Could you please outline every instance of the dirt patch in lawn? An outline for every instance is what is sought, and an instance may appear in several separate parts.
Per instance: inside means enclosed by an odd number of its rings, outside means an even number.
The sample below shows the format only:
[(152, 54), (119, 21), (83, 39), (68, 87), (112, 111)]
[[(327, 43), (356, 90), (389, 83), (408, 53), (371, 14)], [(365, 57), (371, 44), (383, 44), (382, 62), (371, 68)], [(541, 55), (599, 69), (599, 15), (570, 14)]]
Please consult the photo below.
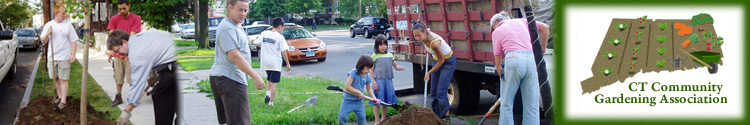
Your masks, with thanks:
[[(80, 124), (80, 100), (69, 97), (68, 104), (63, 110), (59, 111), (55, 111), (52, 101), (52, 98), (48, 97), (41, 97), (31, 101), (26, 108), (22, 109), (17, 124), (21, 125), (44, 124)], [(96, 112), (92, 106), (87, 104), (88, 117), (87, 124), (94, 125), (113, 125), (116, 123), (104, 119), (105, 116), (104, 113)]]
[(411, 105), (409, 102), (405, 102), (400, 109), (398, 114), (391, 117), (388, 117), (381, 122), (381, 124), (390, 125), (409, 125), (413, 124), (422, 125), (445, 125), (449, 124), (438, 117), (430, 110), (426, 108), (422, 108), (415, 106)]

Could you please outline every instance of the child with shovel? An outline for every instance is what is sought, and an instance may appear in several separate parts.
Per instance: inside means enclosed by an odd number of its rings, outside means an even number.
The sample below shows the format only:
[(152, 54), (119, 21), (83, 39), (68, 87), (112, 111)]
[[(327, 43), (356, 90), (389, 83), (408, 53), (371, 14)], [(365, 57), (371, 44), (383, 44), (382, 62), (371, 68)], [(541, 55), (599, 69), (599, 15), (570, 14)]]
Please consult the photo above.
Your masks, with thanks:
[[(375, 64), (374, 65), (372, 75), (373, 81), (373, 88), (375, 92), (376, 97), (380, 99), (386, 103), (393, 104), (397, 104), (397, 98), (394, 89), (392, 80), (394, 76), (393, 73), (393, 69), (396, 69), (398, 71), (402, 71), (405, 69), (396, 63), (392, 54), (387, 52), (388, 48), (388, 44), (387, 40), (385, 36), (381, 34), (376, 37), (374, 47), (374, 52), (371, 56), (373, 59)], [(373, 112), (375, 119), (375, 123), (378, 124), (386, 117), (387, 110), (387, 106), (377, 105), (372, 102), (369, 104), (373, 105)]]
[(339, 112), (337, 117), (340, 125), (345, 125), (348, 118), (349, 112), (354, 112), (357, 117), (357, 121), (358, 125), (365, 125), (366, 121), (364, 104), (361, 100), (366, 97), (362, 91), (366, 88), (367, 91), (373, 99), (374, 104), (379, 105), (381, 100), (375, 98), (375, 94), (373, 92), (372, 87), (368, 84), (372, 83), (372, 79), (369, 74), (372, 73), (372, 68), (374, 65), (373, 59), (369, 56), (363, 54), (359, 59), (356, 65), (356, 68), (351, 70), (348, 74), (345, 86), (346, 91), (354, 94), (347, 93), (343, 94)]

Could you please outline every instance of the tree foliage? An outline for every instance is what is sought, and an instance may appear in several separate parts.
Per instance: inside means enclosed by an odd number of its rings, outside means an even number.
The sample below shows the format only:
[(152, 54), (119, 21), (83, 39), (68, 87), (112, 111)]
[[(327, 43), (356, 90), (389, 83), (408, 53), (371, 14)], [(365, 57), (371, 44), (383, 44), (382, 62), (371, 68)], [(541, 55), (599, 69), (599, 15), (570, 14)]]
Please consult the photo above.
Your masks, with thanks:
[(257, 0), (254, 4), (253, 2), (251, 6), (251, 10), (248, 14), (248, 17), (256, 18), (271, 17), (277, 17), (285, 15), (288, 11), (288, 9), (284, 5), (286, 1), (287, 0)]
[(290, 6), (290, 8), (288, 8), (288, 12), (292, 13), (301, 14), (305, 15), (306, 16), (311, 14), (309, 10), (317, 10), (318, 12), (322, 12), (323, 8), (321, 7), (322, 3), (322, 1), (320, 0), (287, 0), (287, 6)]
[[(342, 17), (349, 18), (355, 18), (359, 16), (359, 7), (362, 6), (361, 11), (362, 17), (371, 16), (380, 17), (384, 17), (387, 13), (387, 9), (385, 0), (361, 0), (361, 4), (360, 5), (358, 0), (340, 0), (338, 6), (334, 8), (338, 10), (339, 10), (340, 13)], [(370, 8), (369, 13), (366, 13), (366, 6), (371, 6), (369, 5), (377, 6), (377, 8)], [(357, 6), (358, 4), (361, 6)]]
[(25, 0), (0, 0), (0, 13), (0, 18), (6, 27), (6, 28), (26, 26), (29, 26), (31, 22), (32, 17), (35, 11), (30, 7), (28, 6), (28, 2)]
[[(145, 24), (156, 29), (167, 31), (171, 31), (171, 25), (176, 21), (185, 22), (193, 18), (194, 13), (193, 10), (195, 0), (130, 0), (131, 7), (130, 12), (140, 16), (144, 24)], [(114, 0), (113, 3), (117, 3)], [(209, 1), (207, 0), (201, 0), (204, 1)]]

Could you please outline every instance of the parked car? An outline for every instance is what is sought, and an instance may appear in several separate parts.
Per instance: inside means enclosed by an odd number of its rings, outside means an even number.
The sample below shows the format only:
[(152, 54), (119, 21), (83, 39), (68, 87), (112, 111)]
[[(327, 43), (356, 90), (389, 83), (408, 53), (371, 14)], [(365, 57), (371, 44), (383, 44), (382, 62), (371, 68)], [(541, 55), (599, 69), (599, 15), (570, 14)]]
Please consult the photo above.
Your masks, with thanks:
[[(319, 39), (313, 34), (308, 31), (302, 26), (297, 25), (293, 23), (285, 23), (285, 28), (281, 33), (285, 38), (289, 46), (288, 53), (288, 57), (289, 61), (302, 61), (315, 59), (319, 62), (325, 62), (327, 55), (327, 50), (325, 42)], [(258, 50), (263, 49), (261, 45)], [(269, 30), (273, 27), (270, 27), (266, 30)]]
[(4, 26), (2, 21), (0, 21), (0, 81), (3, 81), (5, 79), (14, 79), (16, 74), (16, 69), (17, 65), (16, 61), (17, 49), (18, 45), (17, 36), (10, 30), (5, 27)]
[(391, 32), (389, 31), (393, 30), (393, 27), (391, 27), (387, 29), (386, 28), (385, 35), (387, 39), (388, 40), (392, 40), (390, 39), (394, 38), (391, 34)]
[(250, 25), (258, 25), (262, 24), (269, 25), (263, 21), (255, 21)]
[[(255, 25), (244, 26), (245, 31), (247, 32), (249, 43), (250, 48), (253, 53), (256, 53), (257, 53), (259, 49), (258, 48), (257, 46), (259, 46), (260, 42), (256, 42), (255, 40), (259, 37), (260, 33), (261, 33), (270, 27), (271, 27), (270, 25), (260, 24), (253, 24)], [(256, 55), (258, 54), (254, 54)]]
[(177, 33), (181, 31), (181, 27), (179, 23), (175, 22), (171, 25), (171, 30), (173, 33)]
[(210, 47), (214, 47), (215, 46), (216, 36), (216, 30), (219, 24), (222, 20), (225, 17), (213, 17), (208, 19), (208, 23), (209, 29), (208, 27), (209, 35), (209, 45)]
[(359, 34), (363, 34), (365, 38), (372, 38), (372, 36), (380, 34), (384, 34), (386, 30), (387, 29), (391, 27), (387, 19), (379, 17), (364, 17), (359, 20), (355, 23), (350, 26), (350, 37), (353, 38), (357, 35)]
[(186, 24), (182, 26), (182, 31), (181, 29), (180, 34), (181, 38), (186, 39), (188, 38), (193, 39), (195, 38), (195, 24)]
[(27, 49), (36, 48), (38, 47), (40, 43), (40, 39), (34, 29), (30, 28), (25, 28), (14, 31), (14, 33), (17, 37), (18, 44), (18, 48), (22, 48)]

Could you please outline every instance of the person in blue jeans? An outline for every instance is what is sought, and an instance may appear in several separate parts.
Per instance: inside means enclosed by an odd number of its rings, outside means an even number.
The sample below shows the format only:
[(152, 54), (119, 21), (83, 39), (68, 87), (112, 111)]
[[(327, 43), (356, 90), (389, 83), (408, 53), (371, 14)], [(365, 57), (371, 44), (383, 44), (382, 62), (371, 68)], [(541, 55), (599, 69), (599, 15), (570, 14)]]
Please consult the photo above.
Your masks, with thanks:
[(372, 88), (370, 85), (372, 83), (372, 79), (369, 74), (371, 74), (374, 63), (373, 59), (367, 55), (362, 55), (359, 59), (356, 65), (356, 68), (351, 70), (347, 75), (348, 75), (345, 86), (345, 90), (355, 94), (351, 94), (345, 93), (343, 94), (339, 112), (337, 117), (340, 125), (346, 125), (349, 113), (354, 112), (357, 117), (357, 121), (358, 125), (366, 125), (365, 109), (364, 104), (362, 100), (365, 96), (362, 91), (366, 89), (373, 101), (374, 105), (380, 105), (380, 100), (376, 98)]
[[(504, 125), (513, 125), (514, 121), (512, 113), (513, 103), (516, 93), (520, 88), (522, 96), (523, 116), (522, 125), (540, 125), (539, 108), (539, 100), (540, 94), (538, 76), (536, 68), (535, 61), (527, 24), (525, 19), (510, 19), (504, 11), (497, 14), (491, 18), (493, 47), (493, 53), (495, 56), (495, 65), (499, 76), (505, 72), (500, 89), (501, 100), (500, 109), (499, 124)], [(505, 69), (501, 68), (501, 63), (505, 63)]]
[(413, 26), (412, 32), (417, 44), (422, 44), (427, 52), (433, 55), (433, 68), (426, 73), (424, 79), (426, 81), (430, 81), (431, 85), (430, 84), (431, 91), (430, 96), (432, 99), (432, 110), (440, 119), (448, 119), (450, 105), (447, 96), (448, 87), (450, 86), (450, 82), (455, 72), (457, 59), (453, 54), (451, 47), (445, 42), (445, 40), (438, 35), (428, 30), (425, 25), (421, 23), (418, 23)]

